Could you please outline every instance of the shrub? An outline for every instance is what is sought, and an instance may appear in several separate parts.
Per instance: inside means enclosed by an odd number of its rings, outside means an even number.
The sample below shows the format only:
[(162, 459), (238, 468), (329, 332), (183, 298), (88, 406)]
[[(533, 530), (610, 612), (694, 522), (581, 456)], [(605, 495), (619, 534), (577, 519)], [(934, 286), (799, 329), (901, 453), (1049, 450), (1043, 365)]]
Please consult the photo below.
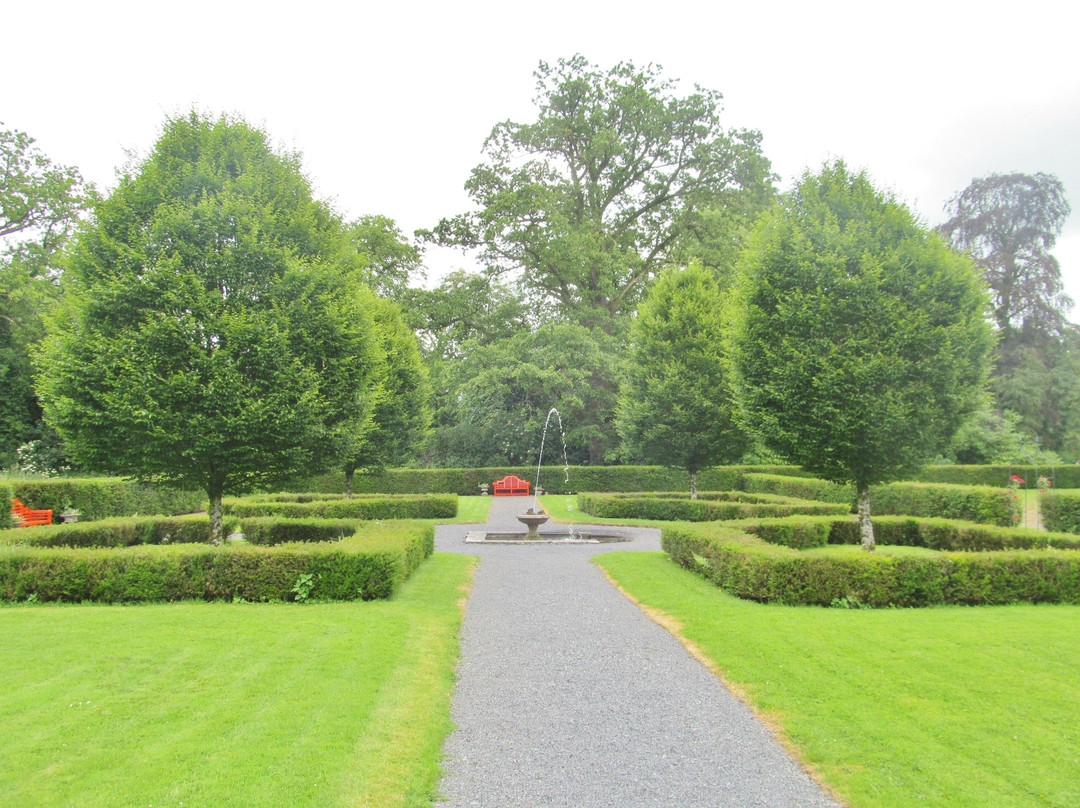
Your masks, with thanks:
[(1012, 492), (1002, 487), (977, 486), (934, 483), (901, 482), (871, 487), (871, 506), (874, 513), (885, 515), (899, 514), (923, 517), (935, 517), (1006, 526), (1014, 525), (1018, 514), (1015, 497)]
[(933, 553), (923, 556), (893, 557), (880, 553), (866, 553), (853, 547), (847, 553), (828, 555), (808, 554), (786, 547), (768, 544), (730, 525), (720, 530), (713, 523), (665, 528), (662, 533), (662, 546), (677, 563), (702, 574), (729, 593), (752, 600), (800, 605), (831, 605), (837, 602), (875, 607), (898, 606), (922, 606), (945, 603), (974, 605), (1025, 602), (1055, 602), (1080, 603), (1080, 553), (1030, 550), (989, 553)]
[(652, 494), (621, 495), (617, 494), (578, 494), (578, 508), (589, 515), (606, 518), (631, 518), (661, 521), (701, 521), (743, 519), (758, 516), (785, 516), (789, 514), (839, 514), (849, 512), (846, 506), (775, 496), (750, 494), (739, 492), (712, 492), (700, 495), (699, 500), (691, 500), (686, 496), (671, 497)]
[(223, 500), (223, 511), (244, 518), (267, 516), (298, 518), (347, 519), (412, 519), (453, 518), (457, 512), (457, 495), (401, 495), (397, 496), (371, 496), (302, 502), (264, 500), (259, 497), (241, 498), (227, 498)]
[(747, 473), (744, 477), (744, 489), (749, 492), (765, 493), (814, 501), (844, 504), (850, 507), (855, 500), (854, 485), (841, 485), (824, 480), (806, 477), (799, 478), (771, 473)]
[(19, 499), (28, 507), (35, 509), (50, 509), (54, 511), (54, 519), (58, 519), (61, 511), (70, 506), (81, 512), (82, 522), (116, 517), (159, 514), (166, 515), (188, 514), (206, 509), (206, 493), (188, 491), (162, 486), (156, 486), (115, 478), (29, 478), (4, 481), (12, 490), (11, 496)]
[(917, 481), (928, 482), (1001, 487), (1006, 487), (1011, 476), (1015, 475), (1025, 480), (1024, 487), (1035, 489), (1039, 475), (1050, 479), (1055, 489), (1080, 488), (1080, 465), (1067, 465), (1055, 467), (1043, 467), (1008, 465), (932, 465), (924, 468), (916, 477)]
[(1080, 533), (1080, 491), (1076, 490), (1064, 491), (1045, 491), (1040, 494), (1041, 504), (1041, 512), (1044, 524), (1048, 530), (1072, 533)]
[(259, 545), (274, 545), (291, 542), (316, 542), (339, 541), (356, 533), (361, 524), (359, 520), (351, 519), (332, 520), (328, 519), (290, 519), (278, 517), (257, 517), (240, 520), (240, 531), (248, 542)]
[[(567, 476), (562, 465), (542, 466), (540, 480), (541, 488), (550, 493), (661, 491), (689, 491), (689, 480), (685, 470), (654, 466), (571, 466)], [(480, 483), (490, 484), (508, 475), (514, 475), (534, 483), (537, 471), (536, 466), (469, 469), (393, 469), (357, 474), (354, 479), (354, 492), (360, 493), (407, 494), (434, 493), (455, 493), (459, 495), (478, 495)], [(721, 466), (706, 469), (699, 473), (698, 481), (701, 488), (715, 490), (742, 489), (741, 478), (748, 471), (758, 471), (798, 476), (805, 474), (796, 466)], [(297, 487), (309, 491), (340, 493), (344, 491), (344, 474), (338, 473), (298, 482)]]
[(138, 517), (105, 519), (87, 523), (57, 524), (5, 530), (0, 530), (0, 545), (23, 545), (33, 547), (118, 547), (149, 544), (190, 543), (207, 543), (210, 538), (210, 522), (205, 514), (175, 517)]
[(401, 521), (361, 526), (354, 534), (336, 543), (290, 544), (277, 547), (186, 545), (108, 549), (33, 548), (24, 546), (0, 546), (0, 600), (23, 601), (32, 596), (40, 601), (89, 601), (112, 602), (241, 599), (254, 601), (293, 600), (301, 596), (297, 584), (306, 580), (302, 599), (347, 600), (391, 597), (400, 585), (433, 550), (433, 528), (428, 523)]

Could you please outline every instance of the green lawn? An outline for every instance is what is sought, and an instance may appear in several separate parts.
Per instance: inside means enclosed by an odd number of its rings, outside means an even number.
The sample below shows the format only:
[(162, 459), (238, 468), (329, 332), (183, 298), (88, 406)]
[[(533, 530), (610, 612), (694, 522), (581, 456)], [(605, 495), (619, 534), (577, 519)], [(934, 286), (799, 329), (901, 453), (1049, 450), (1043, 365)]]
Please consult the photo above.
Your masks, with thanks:
[(760, 712), (776, 721), (800, 756), (853, 808), (1056, 806), (1070, 808), (1080, 805), (1080, 606), (943, 607), (914, 610), (853, 610), (763, 605), (727, 596), (703, 579), (676, 566), (659, 553), (615, 553), (598, 556), (596, 561), (638, 601), (666, 613)]
[(441, 744), (450, 727), (449, 703), (461, 616), (460, 601), (474, 561), (464, 556), (437, 554), (419, 569), (394, 600), (386, 602), (306, 604), (171, 604), (128, 606), (25, 606), (0, 608), (0, 683), (0, 806), (63, 806), (67, 808), (113, 806), (276, 808), (429, 805), (437, 782)]
[(577, 524), (605, 524), (658, 527), (668, 523), (658, 522), (654, 520), (632, 519), (615, 519), (592, 516), (577, 509), (577, 495), (543, 495), (539, 498), (543, 508), (555, 522)]
[(453, 520), (439, 519), (439, 523), (451, 523), (482, 524), (487, 522), (492, 500), (491, 496), (462, 496), (458, 495), (458, 514)]

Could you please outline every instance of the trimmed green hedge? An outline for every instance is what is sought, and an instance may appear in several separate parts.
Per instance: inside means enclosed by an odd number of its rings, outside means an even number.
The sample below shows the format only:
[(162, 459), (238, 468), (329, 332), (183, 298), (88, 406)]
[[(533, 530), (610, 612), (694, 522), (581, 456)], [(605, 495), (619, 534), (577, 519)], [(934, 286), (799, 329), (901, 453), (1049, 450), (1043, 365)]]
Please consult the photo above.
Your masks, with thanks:
[(248, 542), (259, 545), (274, 545), (292, 542), (318, 542), (339, 541), (354, 534), (360, 527), (360, 521), (353, 519), (290, 519), (278, 517), (257, 517), (240, 520), (240, 531)]
[(1015, 495), (1007, 488), (936, 483), (899, 482), (872, 487), (870, 493), (871, 510), (873, 514), (890, 515), (904, 515), (953, 519), (1003, 526), (1012, 526), (1020, 516)]
[(1047, 490), (1040, 493), (1041, 505), (1041, 512), (1043, 523), (1047, 530), (1080, 533), (1080, 490), (1059, 490), (1053, 491)]
[(433, 529), (430, 523), (401, 521), (363, 525), (354, 535), (335, 543), (291, 544), (277, 547), (184, 545), (106, 549), (37, 548), (0, 546), (0, 599), (14, 601), (118, 602), (241, 599), (255, 601), (375, 599), (390, 597), (419, 564), (433, 552)]
[[(956, 520), (899, 516), (876, 516), (872, 519), (876, 542), (880, 545), (910, 546), (949, 551), (990, 551), (1052, 548), (1070, 550), (1080, 549), (1080, 538), (1066, 533), (1054, 533), (1033, 529), (984, 525)], [(734, 522), (733, 527), (756, 536), (769, 543), (801, 549), (837, 544), (859, 545), (861, 540), (857, 517), (793, 516), (792, 517)]]
[(767, 543), (734, 527), (711, 524), (664, 528), (661, 545), (678, 564), (702, 574), (729, 593), (750, 600), (798, 605), (901, 606), (913, 607), (940, 604), (990, 605), (1023, 602), (1053, 602), (1080, 603), (1080, 552), (1047, 550), (967, 553), (932, 552), (925, 555), (892, 557), (882, 553), (866, 553), (854, 547), (810, 553)]
[(222, 511), (244, 518), (267, 516), (298, 518), (347, 519), (418, 519), (451, 518), (457, 516), (457, 495), (404, 495), (400, 496), (370, 496), (301, 502), (266, 500), (260, 497), (240, 498), (224, 498)]
[(1080, 465), (1064, 465), (1055, 467), (1012, 465), (985, 465), (981, 466), (963, 465), (933, 465), (923, 468), (915, 479), (922, 482), (929, 482), (968, 485), (982, 485), (1008, 488), (1010, 476), (1016, 475), (1025, 480), (1024, 488), (1036, 488), (1038, 475), (1053, 480), (1053, 487), (1061, 489), (1080, 488)]
[[(357, 473), (354, 479), (354, 492), (360, 493), (407, 494), (434, 493), (454, 493), (460, 495), (478, 495), (480, 483), (492, 483), (508, 475), (514, 475), (530, 482), (530, 491), (535, 482), (537, 470), (535, 465), (530, 467), (508, 467), (469, 469), (391, 469), (365, 474)], [(549, 493), (661, 491), (689, 491), (689, 478), (684, 470), (655, 466), (570, 466), (568, 478), (563, 466), (553, 465), (541, 467), (540, 486)], [(742, 488), (741, 477), (747, 470), (801, 476), (805, 474), (798, 466), (723, 466), (704, 470), (697, 475), (699, 488), (714, 490), (733, 490)], [(339, 493), (344, 492), (344, 474), (330, 474), (298, 482), (295, 487), (308, 491)]]
[[(870, 487), (870, 505), (873, 514), (890, 515), (898, 514), (922, 517), (945, 518), (1008, 526), (1015, 523), (1018, 513), (1015, 496), (1008, 488), (998, 487), (912, 482), (898, 482)], [(853, 485), (839, 485), (828, 481), (810, 478), (797, 478), (771, 474), (749, 473), (744, 476), (744, 490), (825, 502), (846, 503), (854, 510), (855, 493)]]
[(604, 494), (582, 493), (577, 498), (579, 510), (595, 517), (623, 519), (644, 519), (662, 521), (707, 521), (740, 519), (769, 516), (786, 516), (792, 514), (844, 514), (850, 509), (846, 506), (785, 497), (737, 492), (707, 492), (699, 495), (699, 500), (690, 500), (688, 496), (678, 497), (659, 496), (655, 493), (633, 494)]
[[(0, 530), (0, 545), (24, 545), (34, 547), (114, 547), (179, 543), (208, 543), (210, 539), (210, 521), (204, 513), (177, 517), (136, 517), (105, 519), (87, 523), (57, 524)], [(236, 521), (230, 520), (230, 527)]]
[(31, 478), (23, 479), (9, 478), (2, 482), (11, 489), (10, 497), (17, 498), (31, 509), (50, 509), (54, 511), (54, 521), (59, 521), (59, 513), (69, 505), (81, 512), (80, 521), (86, 521), (137, 515), (178, 515), (206, 510), (207, 500), (205, 492), (185, 491), (168, 487), (143, 484), (118, 478)]
[(855, 500), (855, 491), (852, 485), (841, 485), (820, 479), (795, 477), (771, 473), (752, 472), (744, 475), (742, 488), (748, 492), (769, 494), (814, 501), (844, 504), (850, 507)]

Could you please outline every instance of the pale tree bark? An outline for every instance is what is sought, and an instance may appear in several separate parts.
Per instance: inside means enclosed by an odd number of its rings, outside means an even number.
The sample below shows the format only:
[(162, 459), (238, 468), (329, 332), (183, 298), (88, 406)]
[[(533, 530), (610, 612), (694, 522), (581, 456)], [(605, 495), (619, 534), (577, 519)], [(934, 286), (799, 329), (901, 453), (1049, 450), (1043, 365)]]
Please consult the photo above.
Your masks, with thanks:
[(222, 510), (222, 498), (224, 485), (220, 480), (209, 483), (207, 490), (209, 501), (209, 513), (211, 528), (210, 543), (215, 546), (219, 546), (224, 542)]
[(870, 552), (875, 550), (876, 544), (871, 520), (869, 494), (869, 486), (865, 483), (857, 483), (857, 495), (859, 522), (862, 548)]
[(697, 479), (697, 471), (689, 471), (690, 485), (690, 496), (691, 500), (695, 500), (698, 498)]
[(347, 498), (353, 498), (353, 482), (355, 471), (355, 469), (347, 469), (345, 472), (345, 493)]

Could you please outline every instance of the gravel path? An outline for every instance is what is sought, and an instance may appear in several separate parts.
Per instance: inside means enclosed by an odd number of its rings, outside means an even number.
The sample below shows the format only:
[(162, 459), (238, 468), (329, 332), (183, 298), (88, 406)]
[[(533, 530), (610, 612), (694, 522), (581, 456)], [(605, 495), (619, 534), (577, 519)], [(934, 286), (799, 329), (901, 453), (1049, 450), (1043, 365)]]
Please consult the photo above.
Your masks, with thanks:
[[(596, 545), (465, 545), (464, 535), (478, 526), (450, 525), (436, 529), (437, 550), (481, 555), (463, 629), (462, 651), (452, 709), (457, 728), (446, 742), (446, 774), (440, 786), (448, 808), (602, 808), (797, 807), (837, 806), (788, 756), (767, 729), (667, 632), (652, 622), (612, 587), (589, 558), (600, 551), (660, 549), (658, 530), (618, 528), (634, 535), (632, 542)], [(533, 504), (531, 497), (495, 498), (488, 530), (521, 529), (512, 516)]]

